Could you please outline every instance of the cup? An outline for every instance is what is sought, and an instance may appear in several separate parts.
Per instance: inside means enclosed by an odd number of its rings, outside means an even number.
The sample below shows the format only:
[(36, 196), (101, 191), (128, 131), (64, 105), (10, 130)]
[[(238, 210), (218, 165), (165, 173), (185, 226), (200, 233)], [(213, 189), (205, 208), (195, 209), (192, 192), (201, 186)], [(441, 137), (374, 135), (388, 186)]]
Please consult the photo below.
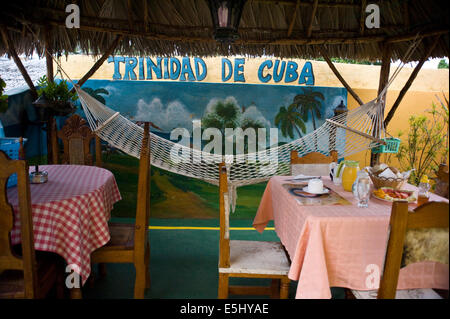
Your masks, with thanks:
[(319, 194), (323, 192), (323, 184), (322, 180), (318, 179), (312, 179), (308, 181), (308, 192), (310, 193), (314, 193)]
[(356, 185), (356, 189), (358, 201), (358, 207), (364, 208), (368, 207), (368, 204), (370, 196), (370, 181), (368, 177), (363, 177), (359, 178)]

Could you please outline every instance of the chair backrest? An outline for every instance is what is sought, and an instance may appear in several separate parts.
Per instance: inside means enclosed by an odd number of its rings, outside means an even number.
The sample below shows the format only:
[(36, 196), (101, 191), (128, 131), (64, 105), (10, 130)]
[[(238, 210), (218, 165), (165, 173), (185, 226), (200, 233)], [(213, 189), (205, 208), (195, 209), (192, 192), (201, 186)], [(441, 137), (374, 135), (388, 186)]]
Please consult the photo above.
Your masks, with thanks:
[(148, 239), (147, 233), (148, 231), (148, 224), (150, 209), (150, 152), (149, 123), (145, 121), (144, 128), (144, 132), (140, 155), (138, 179), (137, 206), (136, 210), (135, 231), (134, 237), (135, 251), (144, 252)]
[(338, 154), (336, 150), (331, 150), (329, 156), (324, 155), (318, 152), (312, 152), (300, 157), (299, 156), (297, 151), (291, 151), (291, 175), (296, 175), (301, 174), (313, 176), (315, 175), (324, 176), (328, 176), (330, 172), (329, 164), (338, 161)]
[(219, 198), (220, 228), (219, 251), (219, 268), (230, 268), (230, 240), (229, 221), (230, 205), (229, 201), (228, 184), (227, 170), (225, 164), (221, 163), (219, 166)]
[(66, 120), (65, 124), (59, 132), (58, 130), (57, 136), (63, 141), (63, 149), (62, 164), (81, 165), (93, 165), (93, 157), (90, 151), (90, 145), (93, 138), (96, 142), (96, 165), (101, 167), (101, 150), (99, 153), (100, 140), (91, 130), (87, 124), (87, 122), (78, 115), (75, 114)]
[[(26, 161), (20, 160), (12, 160), (2, 151), (0, 151), (0, 273), (5, 270), (22, 270), (24, 273), (24, 280), (25, 298), (34, 298), (36, 294), (37, 283), (36, 264), (34, 244), (30, 194), (28, 168)], [(19, 202), (19, 211), (21, 230), (22, 256), (17, 256), (12, 249), (10, 239), (10, 233), (14, 224), (14, 211), (7, 198), (7, 191), (6, 187), (8, 178), (16, 172), (18, 184), (17, 187)]]
[(383, 274), (381, 279), (377, 299), (394, 299), (395, 297), (404, 248), (405, 238), (408, 230), (426, 229), (435, 228), (449, 228), (449, 204), (444, 202), (429, 202), (416, 208), (414, 211), (408, 211), (408, 202), (394, 202), (392, 208), (390, 220), (390, 232), (386, 254)]
[(436, 182), (435, 187), (435, 193), (440, 196), (444, 197), (448, 199), (449, 197), (449, 167), (444, 164), (439, 165), (439, 169), (436, 174), (435, 181)]

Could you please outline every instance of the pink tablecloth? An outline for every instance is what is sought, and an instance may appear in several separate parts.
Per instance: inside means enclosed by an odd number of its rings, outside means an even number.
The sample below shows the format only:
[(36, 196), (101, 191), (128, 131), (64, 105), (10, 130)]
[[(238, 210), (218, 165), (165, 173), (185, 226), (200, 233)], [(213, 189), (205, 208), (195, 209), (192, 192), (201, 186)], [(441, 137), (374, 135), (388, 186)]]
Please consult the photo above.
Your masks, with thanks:
[[(371, 286), (374, 269), (382, 269), (386, 247), (389, 221), (392, 204), (373, 198), (369, 201), (369, 208), (358, 208), (352, 193), (343, 191), (342, 187), (333, 185), (329, 178), (324, 178), (324, 184), (352, 203), (352, 205), (334, 206), (302, 206), (295, 199), (282, 185), (293, 177), (283, 176), (270, 178), (253, 224), (258, 231), (262, 232), (270, 219), (274, 221), (276, 232), (287, 251), (292, 262), (289, 274), (289, 279), (298, 281), (296, 298), (331, 298), (330, 287), (344, 287), (361, 290), (372, 290), (378, 288), (378, 281), (375, 287)], [(421, 288), (449, 289), (449, 266), (432, 262), (422, 262), (409, 265), (400, 271), (398, 289)], [(433, 194), (430, 200), (449, 201)], [(410, 184), (406, 188), (414, 189)]]
[[(90, 274), (90, 256), (91, 252), (107, 243), (110, 237), (107, 223), (114, 203), (122, 199), (112, 172), (105, 169), (91, 166), (65, 165), (50, 165), (48, 166), (40, 166), (40, 170), (46, 170), (48, 174), (48, 182), (44, 184), (30, 184), (35, 250), (54, 252), (62, 256), (68, 264), (77, 265), (81, 276), (83, 285)], [(20, 243), (20, 221), (18, 217), (18, 200), (17, 187), (8, 189), (8, 198), (15, 211), (14, 227), (11, 233), (11, 240), (14, 245)], [(30, 172), (34, 171), (34, 167), (30, 167)]]

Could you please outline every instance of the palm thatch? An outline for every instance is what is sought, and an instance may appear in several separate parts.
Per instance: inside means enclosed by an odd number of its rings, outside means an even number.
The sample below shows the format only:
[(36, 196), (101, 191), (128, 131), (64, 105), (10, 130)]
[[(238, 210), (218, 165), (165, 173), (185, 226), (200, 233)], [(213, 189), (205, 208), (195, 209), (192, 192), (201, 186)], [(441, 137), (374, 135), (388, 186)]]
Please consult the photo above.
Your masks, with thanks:
[[(124, 35), (113, 53), (127, 55), (156, 55), (160, 56), (181, 55), (212, 56), (220, 55), (269, 56), (284, 58), (321, 58), (319, 45), (326, 45), (329, 56), (361, 60), (380, 60), (384, 43), (390, 43), (392, 50), (391, 60), (402, 59), (413, 41), (417, 36), (423, 41), (407, 61), (416, 61), (422, 58), (435, 37), (441, 37), (429, 57), (449, 56), (449, 13), (447, 0), (377, 0), (369, 2), (379, 4), (381, 17), (381, 28), (367, 29), (364, 24), (367, 0), (248, 0), (243, 11), (239, 29), (240, 39), (231, 45), (217, 42), (213, 39), (213, 25), (207, 0), (101, 0), (77, 1), (81, 12), (81, 29), (69, 29), (65, 27), (66, 12), (65, 7), (74, 1), (16, 0), (1, 4), (0, 23), (7, 28), (18, 53), (29, 55), (35, 50), (42, 55), (46, 31), (51, 34), (50, 41), (54, 53), (65, 54), (76, 51), (96, 55), (106, 52), (118, 35)], [(5, 44), (0, 41), (0, 54), (8, 53)], [(33, 36), (25, 25), (31, 27), (37, 38)]]

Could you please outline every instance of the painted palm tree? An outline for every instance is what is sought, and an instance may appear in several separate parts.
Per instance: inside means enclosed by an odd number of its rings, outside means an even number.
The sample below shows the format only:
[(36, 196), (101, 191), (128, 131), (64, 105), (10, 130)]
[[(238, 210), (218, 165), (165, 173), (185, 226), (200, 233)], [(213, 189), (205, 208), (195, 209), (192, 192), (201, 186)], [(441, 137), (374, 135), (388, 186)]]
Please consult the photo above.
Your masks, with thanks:
[(325, 99), (324, 95), (320, 92), (315, 91), (311, 88), (302, 88), (303, 93), (295, 96), (293, 102), (298, 110), (302, 115), (303, 120), (307, 121), (310, 113), (312, 119), (313, 129), (316, 130), (316, 118), (320, 119), (322, 115), (320, 111), (322, 103)]
[(102, 95), (109, 95), (109, 91), (103, 88), (93, 89), (89, 87), (84, 87), (83, 90), (94, 98), (96, 99), (103, 104), (106, 104), (106, 100), (105, 99)]
[(301, 130), (304, 134), (306, 132), (306, 128), (304, 122), (303, 122), (301, 113), (297, 109), (297, 104), (291, 104), (288, 108), (281, 106), (278, 113), (275, 118), (275, 125), (280, 128), (281, 132), (284, 137), (290, 137), (292, 140), (294, 137), (294, 128), (301, 139), (302, 135)]

